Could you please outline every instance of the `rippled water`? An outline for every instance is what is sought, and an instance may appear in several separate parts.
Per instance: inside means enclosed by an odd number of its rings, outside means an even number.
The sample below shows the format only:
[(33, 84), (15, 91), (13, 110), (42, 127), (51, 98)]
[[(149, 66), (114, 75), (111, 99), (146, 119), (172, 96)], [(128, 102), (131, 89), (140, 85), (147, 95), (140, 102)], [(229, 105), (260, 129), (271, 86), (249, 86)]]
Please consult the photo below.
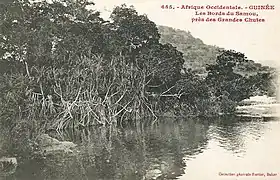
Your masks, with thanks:
[[(265, 121), (259, 118), (242, 119), (235, 117), (228, 117), (219, 119), (166, 119), (153, 126), (144, 126), (143, 124), (136, 127), (114, 128), (108, 128), (100, 127), (87, 130), (66, 132), (60, 135), (54, 135), (60, 139), (73, 141), (78, 144), (78, 149), (72, 154), (67, 155), (63, 154), (49, 156), (44, 159), (34, 159), (21, 162), (15, 173), (4, 179), (23, 180), (106, 180), (133, 180), (156, 179), (206, 180), (233, 179), (246, 179), (251, 180), (258, 179), (280, 179), (280, 123), (278, 120), (271, 120)], [(267, 177), (252, 176), (252, 173), (279, 173), (275, 176)], [(238, 173), (251, 173), (250, 177), (242, 177), (230, 176), (224, 173), (231, 173), (235, 175)]]

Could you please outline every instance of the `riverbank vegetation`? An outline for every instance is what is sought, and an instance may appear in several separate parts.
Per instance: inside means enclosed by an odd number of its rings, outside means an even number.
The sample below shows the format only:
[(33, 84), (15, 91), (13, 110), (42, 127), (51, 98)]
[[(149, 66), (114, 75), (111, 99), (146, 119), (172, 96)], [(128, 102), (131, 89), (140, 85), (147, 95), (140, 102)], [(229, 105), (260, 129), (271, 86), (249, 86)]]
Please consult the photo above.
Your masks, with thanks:
[[(1, 22), (0, 37), (0, 71), (1, 75), (0, 96), (0, 108), (1, 124), (9, 127), (22, 136), (21, 130), (29, 137), (50, 129), (61, 130), (72, 127), (85, 127), (95, 125), (125, 124), (142, 120), (146, 117), (151, 117), (154, 124), (161, 115), (178, 116), (213, 116), (223, 113), (232, 113), (239, 101), (257, 94), (275, 94), (275, 89), (271, 84), (274, 79), (274, 70), (269, 68), (263, 71), (256, 69), (254, 73), (243, 73), (254, 62), (247, 59), (244, 54), (230, 50), (215, 50), (215, 58), (211, 57), (211, 63), (203, 63), (203, 70), (197, 70), (187, 63), (186, 59), (198, 59), (187, 55), (199, 54), (197, 49), (188, 48), (181, 52), (171, 43), (162, 43), (161, 35), (155, 23), (149, 20), (147, 16), (138, 14), (134, 8), (123, 5), (114, 8), (108, 21), (101, 18), (100, 13), (94, 10), (94, 4), (84, 0), (70, 2), (62, 0), (50, 3), (44, 2), (15, 1), (9, 4), (2, 4), (0, 10)], [(201, 48), (202, 55), (205, 49)]]

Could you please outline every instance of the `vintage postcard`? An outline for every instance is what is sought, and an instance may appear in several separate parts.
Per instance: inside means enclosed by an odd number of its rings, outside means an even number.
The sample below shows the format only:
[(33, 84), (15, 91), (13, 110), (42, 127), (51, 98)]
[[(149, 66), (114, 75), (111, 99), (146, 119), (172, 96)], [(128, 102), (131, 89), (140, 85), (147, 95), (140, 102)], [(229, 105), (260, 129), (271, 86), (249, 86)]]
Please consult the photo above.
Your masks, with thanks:
[(0, 180), (176, 180), (280, 180), (280, 128), (279, 75), (280, 63), (279, 59), (280, 41), (280, 0), (233, 0), (229, 1), (217, 0), (31, 0), (0, 0)]

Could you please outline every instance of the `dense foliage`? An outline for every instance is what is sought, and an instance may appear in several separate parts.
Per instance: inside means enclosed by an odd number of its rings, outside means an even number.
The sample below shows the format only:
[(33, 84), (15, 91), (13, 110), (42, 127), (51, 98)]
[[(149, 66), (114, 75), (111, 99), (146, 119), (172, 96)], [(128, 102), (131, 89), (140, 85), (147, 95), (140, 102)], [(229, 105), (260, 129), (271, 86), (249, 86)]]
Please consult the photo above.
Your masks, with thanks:
[[(201, 39), (193, 37), (189, 30), (188, 32), (164, 26), (158, 26), (159, 33), (161, 34), (160, 42), (164, 44), (169, 43), (178, 48), (178, 50), (182, 52), (184, 57), (185, 62), (184, 66), (187, 68), (191, 68), (195, 71), (200, 74), (207, 74), (206, 66), (209, 64), (216, 64), (216, 58), (220, 53), (224, 49), (219, 47), (210, 45), (206, 45)], [(240, 63), (234, 68), (235, 72), (241, 75), (254, 75), (259, 72), (263, 72), (270, 73), (276, 70), (274, 69), (255, 62), (251, 60), (247, 60)]]
[(202, 73), (200, 74), (206, 73), (206, 68), (207, 64), (214, 64), (216, 59), (216, 57), (222, 49), (215, 46), (208, 45), (204, 44), (202, 40), (194, 37), (192, 36), (191, 32), (187, 32), (182, 30), (177, 30), (170, 27), (162, 26), (158, 26), (158, 29), (161, 35), (160, 42), (164, 44), (169, 43), (178, 48), (179, 51), (183, 52), (183, 54), (185, 62), (184, 66), (187, 68), (191, 68), (198, 73)]
[(238, 102), (253, 95), (257, 92), (263, 94), (269, 92), (269, 84), (274, 76), (268, 71), (242, 75), (236, 71), (240, 65), (249, 62), (243, 54), (232, 51), (223, 50), (212, 65), (204, 65), (207, 77), (203, 76), (192, 70), (192, 66), (185, 65), (184, 54), (171, 44), (160, 42), (160, 34), (155, 23), (149, 20), (146, 15), (139, 15), (134, 8), (123, 5), (114, 8), (109, 21), (105, 21), (100, 17), (100, 13), (94, 10), (94, 4), (85, 0), (75, 1), (59, 0), (51, 3), (43, 2), (16, 1), (13, 3), (0, 5), (0, 61), (1, 65), (0, 108), (1, 123), (17, 129), (22, 127), (43, 131), (54, 128), (58, 130), (70, 127), (83, 127), (93, 125), (103, 125), (115, 123), (122, 124), (139, 120), (145, 117), (152, 117), (156, 120), (159, 115), (195, 115), (206, 116), (232, 112)]

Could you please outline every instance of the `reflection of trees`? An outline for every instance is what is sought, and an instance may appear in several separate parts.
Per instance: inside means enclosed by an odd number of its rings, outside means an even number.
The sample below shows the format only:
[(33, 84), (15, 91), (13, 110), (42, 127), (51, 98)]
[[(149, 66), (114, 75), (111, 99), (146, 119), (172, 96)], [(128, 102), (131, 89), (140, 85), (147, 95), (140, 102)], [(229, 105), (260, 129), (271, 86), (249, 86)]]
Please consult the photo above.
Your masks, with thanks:
[(211, 137), (212, 135), (214, 139), (217, 139), (220, 144), (220, 146), (229, 151), (231, 151), (234, 153), (244, 153), (246, 150), (246, 145), (248, 138), (255, 140), (258, 140), (261, 135), (264, 128), (264, 124), (261, 121), (261, 119), (255, 119), (242, 117), (226, 117), (221, 119), (215, 124), (215, 125), (213, 129), (210, 133)]
[(149, 179), (148, 174), (160, 172), (159, 178), (166, 178), (173, 179), (184, 173), (185, 165), (183, 159), (186, 155), (193, 155), (202, 151), (207, 142), (206, 133), (208, 129), (208, 125), (199, 122), (195, 120), (188, 120), (175, 123), (169, 119), (167, 122), (148, 127), (138, 126), (140, 127), (122, 129), (111, 127), (112, 128), (97, 127), (90, 130), (85, 130), (63, 133), (64, 140), (73, 140), (80, 145), (77, 152), (72, 155), (60, 155), (48, 157), (40, 163), (36, 161), (37, 168), (32, 167), (35, 163), (28, 164), (30, 161), (18, 168), (26, 170), (20, 170), (17, 174), (18, 179), (49, 179), (53, 180), (72, 179), (120, 179), (124, 180), (139, 179)]
[(244, 152), (248, 138), (255, 140), (260, 137), (264, 127), (262, 122), (256, 122), (251, 120), (231, 118), (227, 117), (226, 119), (220, 119), (213, 124), (209, 130), (209, 124), (190, 119), (174, 122), (174, 120), (170, 119), (153, 126), (144, 127), (144, 125), (123, 128), (109, 127), (111, 128), (99, 127), (77, 131), (69, 131), (64, 133), (61, 137), (56, 135), (57, 138), (65, 140), (71, 140), (79, 145), (77, 151), (72, 154), (59, 154), (39, 160), (37, 159), (31, 159), (19, 165), (16, 174), (10, 179), (27, 180), (32, 179), (36, 180), (47, 179), (53, 180), (90, 179), (113, 179), (136, 180), (149, 179), (150, 174), (158, 174), (158, 179), (174, 179), (184, 173), (185, 164), (183, 159), (187, 157), (192, 157), (202, 152), (209, 138), (215, 138), (223, 148), (234, 153)]

